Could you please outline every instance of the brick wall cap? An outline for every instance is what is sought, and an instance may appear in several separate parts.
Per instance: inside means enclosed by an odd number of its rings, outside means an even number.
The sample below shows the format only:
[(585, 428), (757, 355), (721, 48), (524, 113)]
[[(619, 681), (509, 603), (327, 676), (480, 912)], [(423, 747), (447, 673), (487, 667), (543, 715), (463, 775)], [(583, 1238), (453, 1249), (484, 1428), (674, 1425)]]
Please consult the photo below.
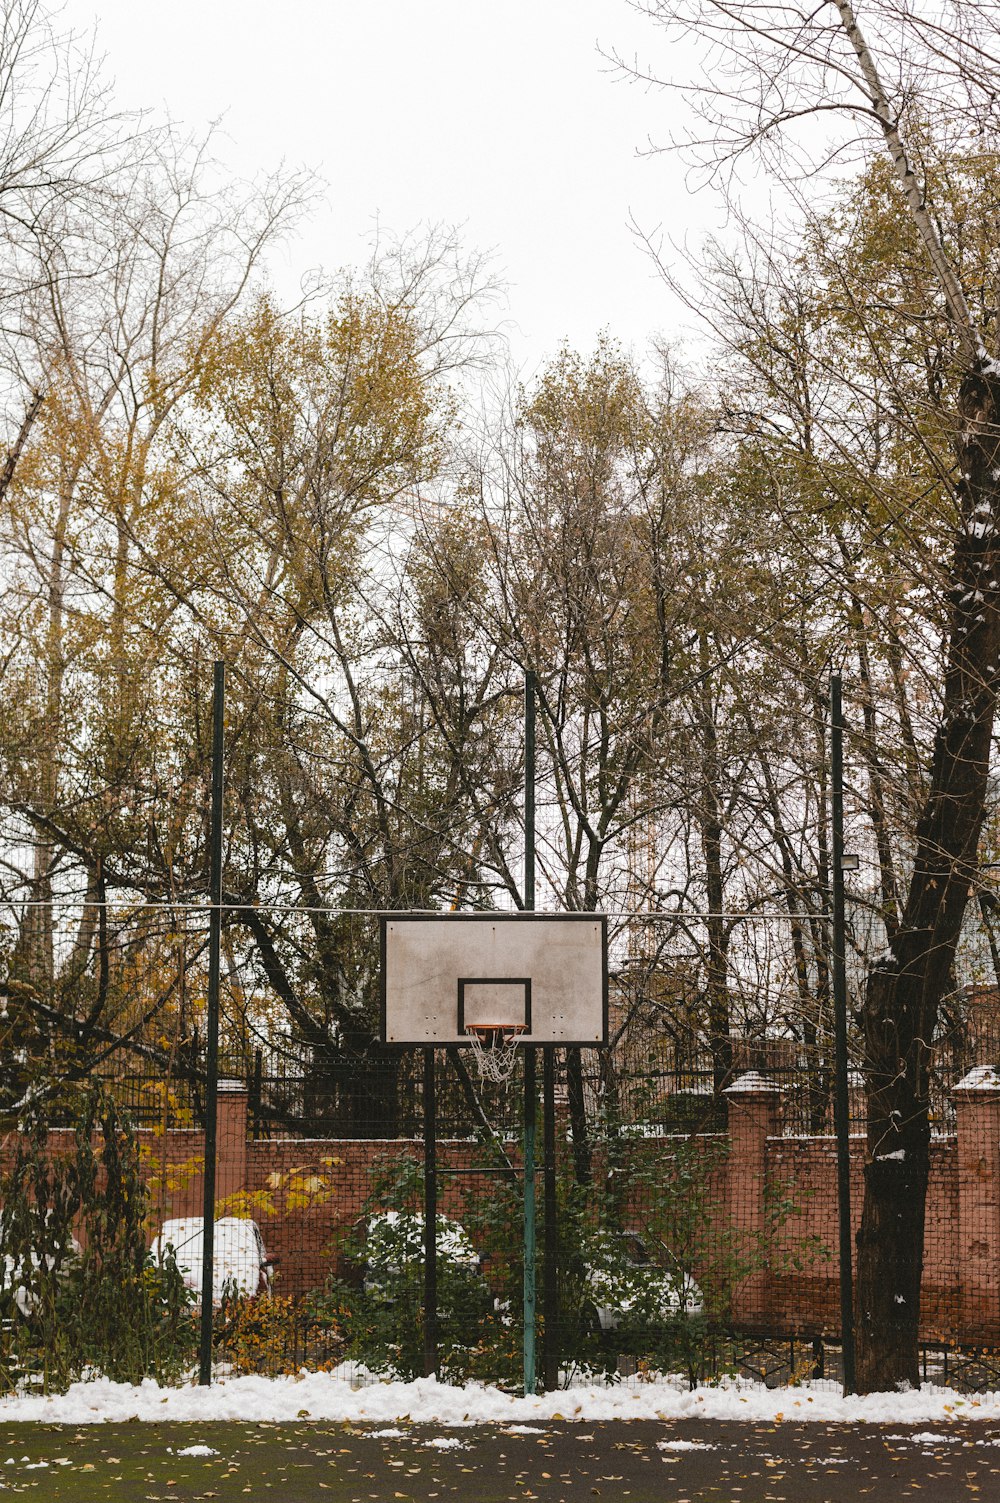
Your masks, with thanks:
[(980, 1093), (986, 1095), (1000, 1094), (1000, 1073), (994, 1066), (977, 1066), (970, 1070), (956, 1085), (953, 1089), (953, 1093)]
[(784, 1092), (784, 1087), (757, 1071), (749, 1071), (742, 1074), (722, 1093), (727, 1096), (736, 1098), (744, 1096), (778, 1096)]
[(230, 1093), (248, 1093), (248, 1087), (244, 1080), (224, 1078), (217, 1081), (217, 1093), (221, 1094)]

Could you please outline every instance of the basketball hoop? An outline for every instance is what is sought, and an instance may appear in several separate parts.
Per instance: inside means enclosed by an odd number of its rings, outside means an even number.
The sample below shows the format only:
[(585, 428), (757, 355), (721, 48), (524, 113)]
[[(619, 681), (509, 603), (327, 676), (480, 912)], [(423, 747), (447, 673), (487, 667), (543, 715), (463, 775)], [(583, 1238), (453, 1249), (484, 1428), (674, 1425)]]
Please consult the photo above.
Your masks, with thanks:
[(527, 1029), (524, 1024), (467, 1023), (466, 1031), (480, 1079), (497, 1084), (506, 1084), (511, 1079), (515, 1066), (518, 1042)]

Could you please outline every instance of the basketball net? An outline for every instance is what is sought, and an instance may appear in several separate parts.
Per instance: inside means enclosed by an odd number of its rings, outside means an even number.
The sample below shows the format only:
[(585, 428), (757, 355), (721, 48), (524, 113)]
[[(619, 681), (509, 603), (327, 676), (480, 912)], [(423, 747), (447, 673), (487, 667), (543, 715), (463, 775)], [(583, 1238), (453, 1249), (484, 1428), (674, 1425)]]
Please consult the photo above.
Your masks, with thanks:
[(505, 1025), (501, 1026), (472, 1024), (467, 1026), (467, 1034), (480, 1079), (497, 1084), (509, 1083), (514, 1071), (520, 1037), (525, 1031), (524, 1025)]

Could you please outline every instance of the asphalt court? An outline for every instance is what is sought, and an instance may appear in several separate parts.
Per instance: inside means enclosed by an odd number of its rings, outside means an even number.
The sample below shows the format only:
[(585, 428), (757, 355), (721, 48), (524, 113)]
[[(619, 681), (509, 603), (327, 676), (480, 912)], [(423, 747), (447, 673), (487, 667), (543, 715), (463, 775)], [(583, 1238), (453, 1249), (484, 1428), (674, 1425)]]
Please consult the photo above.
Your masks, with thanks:
[(1000, 1499), (1000, 1425), (950, 1423), (946, 1426), (746, 1424), (713, 1421), (568, 1423), (456, 1427), (398, 1424), (358, 1426), (304, 1422), (291, 1424), (124, 1424), (83, 1426), (0, 1425), (0, 1493), (47, 1501), (181, 1503), (203, 1499), (231, 1503), (270, 1499), (288, 1503), (396, 1503), (467, 1499), (477, 1503), (588, 1503), (594, 1499), (629, 1499), (631, 1503), (788, 1503), (890, 1503), (907, 1498), (944, 1502)]

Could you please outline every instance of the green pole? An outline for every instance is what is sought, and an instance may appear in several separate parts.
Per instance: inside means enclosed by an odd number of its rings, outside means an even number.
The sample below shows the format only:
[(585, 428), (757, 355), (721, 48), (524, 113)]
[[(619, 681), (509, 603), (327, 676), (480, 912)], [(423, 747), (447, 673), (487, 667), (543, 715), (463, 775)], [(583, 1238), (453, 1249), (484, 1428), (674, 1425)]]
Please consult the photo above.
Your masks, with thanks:
[(424, 1049), (424, 1309), (424, 1376), (437, 1378), (438, 1369), (438, 1293), (436, 1231), (437, 1207), (436, 1105), (435, 1054), (432, 1046)]
[[(536, 1123), (536, 1064), (534, 1047), (528, 1046), (524, 1056), (523, 1224), (523, 1374), (525, 1395), (534, 1395), (536, 1386), (536, 1194), (535, 1145)], [(535, 677), (529, 672), (525, 678), (525, 828), (524, 911), (533, 911), (535, 906)]]
[(525, 1051), (524, 1068), (525, 1108), (524, 1133), (524, 1326), (523, 1351), (524, 1391), (526, 1396), (534, 1394), (536, 1385), (536, 1178), (535, 1152), (536, 1118), (536, 1086), (535, 1049), (529, 1046)]

